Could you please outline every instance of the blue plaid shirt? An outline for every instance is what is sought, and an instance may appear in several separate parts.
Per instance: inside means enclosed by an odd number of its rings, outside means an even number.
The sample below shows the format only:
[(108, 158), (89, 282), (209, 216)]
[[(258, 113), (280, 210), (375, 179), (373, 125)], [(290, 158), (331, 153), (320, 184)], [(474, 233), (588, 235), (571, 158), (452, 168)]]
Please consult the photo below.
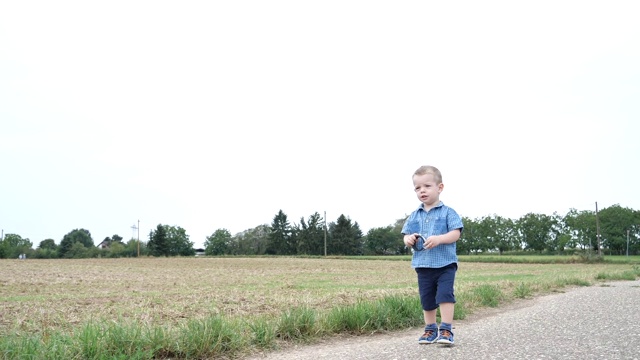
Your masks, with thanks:
[[(402, 231), (403, 235), (419, 233), (426, 239), (430, 236), (446, 234), (450, 231), (457, 229), (463, 230), (463, 225), (461, 217), (451, 208), (445, 205), (440, 200), (440, 203), (428, 211), (424, 211), (423, 204), (417, 209), (411, 213), (405, 222)], [(419, 250), (413, 245), (412, 268), (440, 268), (448, 265), (452, 263), (457, 263), (458, 259), (456, 253), (456, 242), (449, 244), (442, 244), (430, 249)]]

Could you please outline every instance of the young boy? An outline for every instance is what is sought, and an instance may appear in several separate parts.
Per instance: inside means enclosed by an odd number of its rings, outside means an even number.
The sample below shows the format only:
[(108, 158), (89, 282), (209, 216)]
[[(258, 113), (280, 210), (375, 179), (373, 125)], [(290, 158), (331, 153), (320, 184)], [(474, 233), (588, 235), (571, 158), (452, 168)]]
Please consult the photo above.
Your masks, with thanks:
[[(433, 166), (420, 166), (413, 175), (414, 190), (421, 203), (419, 207), (411, 213), (405, 222), (402, 231), (405, 245), (412, 248), (412, 266), (417, 273), (419, 293), (423, 310), (425, 325), (424, 334), (417, 340), (421, 344), (428, 344), (435, 343), (452, 345), (454, 341), (452, 326), (455, 300), (454, 293), (454, 281), (457, 268), (456, 242), (459, 238), (463, 229), (463, 224), (459, 215), (451, 208), (445, 205), (440, 201), (439, 197), (444, 188), (441, 172)], [(440, 307), (441, 323), (439, 327), (436, 322), (436, 310)]]

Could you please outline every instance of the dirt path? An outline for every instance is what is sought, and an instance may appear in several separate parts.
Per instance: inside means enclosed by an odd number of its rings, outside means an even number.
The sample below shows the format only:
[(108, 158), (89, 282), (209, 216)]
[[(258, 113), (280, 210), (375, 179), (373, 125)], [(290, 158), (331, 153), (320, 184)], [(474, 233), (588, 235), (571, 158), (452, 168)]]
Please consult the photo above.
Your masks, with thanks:
[(640, 359), (640, 280), (629, 282), (614, 282), (587, 287), (569, 289), (564, 292), (516, 302), (498, 309), (485, 309), (463, 321), (456, 321), (454, 330), (456, 345), (452, 347), (437, 345), (420, 345), (416, 342), (422, 328), (369, 336), (334, 338), (312, 345), (295, 347), (276, 352), (254, 355), (248, 360), (298, 360), (347, 359), (351, 360), (366, 359), (370, 360), (393, 359), (617, 359)]

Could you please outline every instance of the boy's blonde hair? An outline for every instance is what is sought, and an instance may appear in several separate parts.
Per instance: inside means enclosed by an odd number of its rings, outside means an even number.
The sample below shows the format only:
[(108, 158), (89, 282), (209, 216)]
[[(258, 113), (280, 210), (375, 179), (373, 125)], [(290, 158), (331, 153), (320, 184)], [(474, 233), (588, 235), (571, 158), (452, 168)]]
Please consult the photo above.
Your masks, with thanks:
[(440, 170), (433, 166), (423, 165), (425, 166), (420, 166), (414, 173), (414, 175), (419, 175), (432, 174), (437, 185), (438, 184), (442, 183), (442, 175), (440, 171)]

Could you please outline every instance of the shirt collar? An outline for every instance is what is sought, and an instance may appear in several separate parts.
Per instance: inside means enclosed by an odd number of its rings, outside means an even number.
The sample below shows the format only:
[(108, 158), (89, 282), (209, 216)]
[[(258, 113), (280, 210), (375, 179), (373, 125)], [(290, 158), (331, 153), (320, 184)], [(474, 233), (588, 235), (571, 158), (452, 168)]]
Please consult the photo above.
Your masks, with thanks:
[[(444, 206), (444, 203), (442, 201), (438, 201), (440, 202), (435, 206), (432, 209), (438, 208)], [(426, 211), (424, 209), (424, 205), (425, 204), (421, 203), (418, 208), (418, 210)]]

